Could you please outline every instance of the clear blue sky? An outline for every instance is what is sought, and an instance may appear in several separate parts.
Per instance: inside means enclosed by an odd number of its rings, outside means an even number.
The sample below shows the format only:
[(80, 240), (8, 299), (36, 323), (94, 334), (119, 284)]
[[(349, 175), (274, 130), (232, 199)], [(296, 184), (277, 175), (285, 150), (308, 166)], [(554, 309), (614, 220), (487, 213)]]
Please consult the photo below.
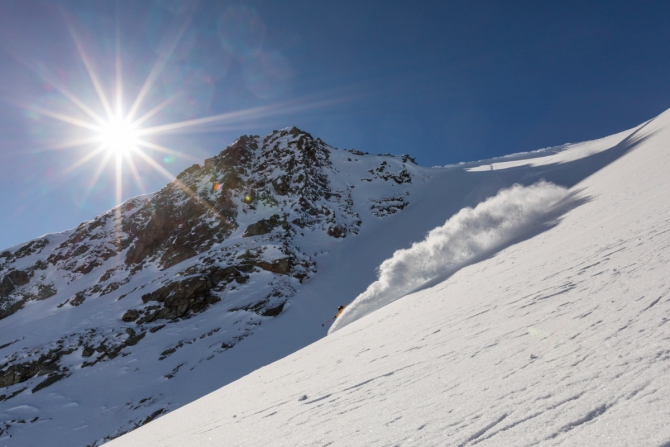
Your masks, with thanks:
[[(475, 160), (601, 137), (632, 127), (670, 107), (670, 1), (342, 1), (285, 1), (77, 0), (67, 1), (3, 0), (0, 5), (0, 245), (5, 248), (49, 232), (63, 231), (112, 207), (118, 199), (158, 190), (188, 165), (216, 154), (241, 134), (266, 134), (275, 129), (295, 125), (338, 148), (355, 148), (373, 153), (409, 153), (428, 166)], [(116, 106), (117, 55), (121, 62), (122, 108), (124, 117), (154, 67), (154, 75), (134, 118), (138, 118), (168, 99), (161, 111), (143, 121), (142, 128), (224, 114), (228, 115), (204, 124), (147, 135), (146, 141), (178, 152), (172, 155), (147, 146), (141, 149), (152, 162), (133, 154), (135, 174), (124, 160), (121, 190), (117, 192), (115, 155), (104, 149), (83, 163), (100, 143), (61, 147), (98, 134), (90, 129), (94, 114), (108, 120), (85, 63), (85, 58), (113, 110)], [(110, 164), (100, 164), (109, 153)]]

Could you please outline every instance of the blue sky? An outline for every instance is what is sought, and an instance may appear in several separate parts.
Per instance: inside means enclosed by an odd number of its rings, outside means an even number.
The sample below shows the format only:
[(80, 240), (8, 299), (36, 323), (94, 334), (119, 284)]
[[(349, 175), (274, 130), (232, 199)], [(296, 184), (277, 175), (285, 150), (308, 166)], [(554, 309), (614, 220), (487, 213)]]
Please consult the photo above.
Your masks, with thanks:
[[(253, 1), (109, 0), (61, 1), (5, 0), (0, 5), (0, 247), (7, 247), (47, 233), (65, 230), (114, 206), (118, 200), (159, 189), (184, 168), (214, 155), (241, 134), (264, 134), (293, 124), (334, 146), (376, 153), (410, 153), (425, 167), (469, 161), (605, 136), (639, 124), (670, 107), (670, 58), (670, 2), (652, 1), (513, 1)], [(105, 166), (106, 149), (90, 156), (100, 143), (63, 147), (91, 136), (92, 114), (105, 118), (105, 109), (91, 77), (92, 72), (112, 109), (116, 110), (117, 72), (122, 74), (121, 111), (126, 115), (148, 77), (151, 81), (136, 111), (136, 119), (163, 103), (164, 107), (141, 124), (143, 128), (215, 116), (220, 117), (197, 126), (184, 126), (146, 136), (152, 147), (143, 147), (144, 158), (133, 155), (135, 171), (125, 162), (119, 190), (114, 155)]]

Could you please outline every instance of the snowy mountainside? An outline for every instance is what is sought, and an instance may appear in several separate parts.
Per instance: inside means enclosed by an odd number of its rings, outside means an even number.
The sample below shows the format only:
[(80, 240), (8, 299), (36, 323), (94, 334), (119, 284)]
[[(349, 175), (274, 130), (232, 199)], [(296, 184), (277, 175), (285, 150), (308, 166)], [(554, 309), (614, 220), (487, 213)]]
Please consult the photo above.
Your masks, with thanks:
[[(549, 224), (532, 229), (489, 255), (341, 328), (337, 332), (108, 444), (112, 447), (203, 445), (263, 446), (318, 445), (489, 446), (582, 445), (597, 446), (670, 445), (670, 351), (667, 346), (670, 339), (670, 207), (666, 196), (670, 188), (670, 115), (669, 111), (622, 135), (600, 140), (597, 152), (576, 144), (572, 149), (588, 155), (562, 154), (566, 158), (548, 163), (516, 163), (495, 169), (467, 170), (455, 168), (435, 171), (420, 199), (409, 208), (416, 220), (445, 223), (440, 211), (484, 202), (485, 192), (514, 180), (527, 186), (540, 177), (571, 189), (571, 201)], [(375, 234), (360, 233), (359, 245), (382, 252), (375, 266), (390, 257), (388, 236), (411, 230), (410, 213), (401, 213), (389, 228), (377, 227)], [(352, 299), (375, 279), (368, 274), (366, 285), (350, 288), (341, 280), (353, 271), (345, 266), (330, 283), (316, 276), (314, 283), (341, 284), (340, 292)], [(459, 198), (442, 200), (446, 190)], [(404, 249), (416, 237), (394, 246)], [(283, 318), (296, 322), (289, 311)]]
[[(265, 137), (243, 137), (213, 158), (180, 174), (178, 179), (156, 194), (135, 198), (71, 231), (47, 236), (2, 252), (0, 278), (9, 291), (0, 294), (5, 315), (0, 321), (1, 351), (0, 375), (7, 381), (0, 391), (0, 445), (95, 446), (128, 432), (325, 337), (321, 323), (332, 317), (338, 305), (350, 302), (376, 279), (376, 268), (396, 251), (424, 238), (425, 234), (465, 207), (473, 207), (514, 184), (526, 186), (545, 180), (569, 189), (643, 145), (650, 136), (644, 125), (617, 136), (571, 146), (551, 152), (565, 157), (548, 163), (522, 163), (503, 169), (490, 169), (488, 161), (443, 169), (421, 168), (408, 157), (375, 156), (356, 151), (339, 151), (295, 128), (276, 131)], [(582, 203), (577, 199), (569, 201), (567, 210)], [(466, 170), (480, 165), (489, 167), (483, 171)], [(40, 296), (40, 285), (49, 291)]]
[[(37, 445), (56, 436), (60, 445), (96, 445), (178, 407), (250, 371), (224, 365), (226, 373), (212, 376), (193, 387), (182, 387), (195, 368), (220, 371), (221, 365), (208, 365), (226, 353), (287, 309), (297, 291), (319, 272), (319, 262), (339, 241), (356, 236), (362, 227), (400, 212), (410, 204), (412, 194), (428, 177), (408, 156), (374, 156), (355, 151), (339, 151), (293, 127), (262, 137), (241, 137), (218, 155), (180, 173), (176, 180), (155, 194), (134, 198), (70, 231), (48, 235), (0, 252), (0, 410), (0, 436), (7, 445), (25, 445), (24, 433)], [(120, 380), (124, 385), (101, 391)], [(58, 397), (67, 396), (66, 411)], [(267, 362), (260, 352), (259, 363)]]

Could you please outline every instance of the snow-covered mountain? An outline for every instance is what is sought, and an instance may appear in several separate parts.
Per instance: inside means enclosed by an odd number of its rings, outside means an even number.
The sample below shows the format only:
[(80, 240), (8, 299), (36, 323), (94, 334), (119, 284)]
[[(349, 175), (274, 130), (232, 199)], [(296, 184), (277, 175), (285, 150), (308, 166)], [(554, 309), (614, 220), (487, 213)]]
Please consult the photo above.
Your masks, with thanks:
[[(242, 137), (216, 157), (179, 175), (177, 180), (154, 195), (133, 199), (72, 231), (46, 236), (1, 253), (2, 349), (2, 445), (99, 445), (227, 384), (231, 384), (117, 440), (110, 445), (427, 445), (618, 444), (661, 444), (670, 440), (667, 424), (667, 338), (670, 211), (667, 207), (670, 112), (640, 126), (600, 140), (437, 169), (419, 168), (408, 156), (392, 157), (337, 150), (293, 127), (261, 137)], [(338, 321), (337, 333), (299, 350), (326, 335), (321, 323), (358, 296)]]
[[(436, 276), (416, 292), (397, 299), (381, 294), (393, 302), (371, 313), (364, 312), (370, 288), (358, 288), (360, 296), (349, 308), (364, 308), (361, 315), (331, 335), (109, 444), (110, 447), (213, 445), (337, 445), (470, 446), (533, 445), (670, 446), (670, 285), (667, 278), (670, 271), (670, 111), (641, 126), (602, 140), (451, 169), (435, 170), (421, 196), (379, 235), (390, 245), (396, 245), (389, 237), (435, 216), (446, 205), (452, 217), (414, 245), (398, 243), (402, 248), (381, 265), (379, 280), (370, 281), (372, 287), (404, 260), (419, 252), (425, 255), (419, 274), (433, 270)], [(483, 184), (493, 191), (515, 179), (527, 184), (540, 176), (570, 190), (551, 197), (544, 212), (537, 212), (536, 201), (526, 197), (546, 193), (544, 185), (512, 187), (480, 201)], [(446, 233), (473, 238), (482, 243), (465, 245), (472, 250), (449, 255), (450, 247), (439, 245)], [(516, 219), (494, 218), (499, 209), (517, 209), (525, 225), (515, 225)], [(433, 269), (435, 258), (454, 264), (458, 268)], [(458, 224), (474, 216), (483, 218), (460, 231)], [(478, 203), (475, 208), (455, 213), (465, 202)], [(361, 239), (364, 250), (383, 246)], [(496, 232), (509, 233), (510, 237), (497, 237)]]
[[(1, 436), (8, 445), (46, 445), (95, 445), (141, 425), (284, 355), (251, 351), (236, 346), (301, 299), (291, 300), (320, 270), (320, 262), (340, 241), (357, 235), (363, 226), (400, 212), (410, 204), (415, 187), (428, 179), (408, 156), (370, 156), (358, 151), (339, 151), (293, 127), (262, 137), (241, 137), (218, 155), (182, 172), (177, 179), (155, 194), (134, 198), (71, 231), (48, 235), (0, 252), (0, 338), (3, 358), (0, 366)], [(242, 349), (252, 366), (233, 361), (227, 352)], [(294, 350), (318, 338), (295, 340), (284, 349)], [(275, 338), (291, 328), (276, 328)]]

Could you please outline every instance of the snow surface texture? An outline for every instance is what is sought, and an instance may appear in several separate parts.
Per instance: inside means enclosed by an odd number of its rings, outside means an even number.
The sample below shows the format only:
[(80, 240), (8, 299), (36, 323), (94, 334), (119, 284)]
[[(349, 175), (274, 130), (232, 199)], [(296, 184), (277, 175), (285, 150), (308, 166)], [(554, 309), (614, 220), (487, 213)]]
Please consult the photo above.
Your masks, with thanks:
[(452, 217), (442, 226), (431, 230), (424, 240), (413, 244), (410, 248), (397, 251), (379, 267), (379, 279), (372, 284), (349, 305), (330, 328), (329, 334), (415, 290), (423, 284), (436, 278), (448, 276), (479, 257), (496, 250), (530, 230), (547, 216), (552, 206), (568, 195), (568, 189), (542, 181), (526, 187), (517, 184), (507, 189), (503, 189), (495, 196), (481, 203), (474, 208), (466, 207)]
[[(610, 149), (569, 164), (555, 175), (545, 169), (542, 176), (590, 198), (565, 212), (557, 225), (504, 249), (493, 256), (463, 268), (441, 283), (396, 301), (317, 342), (110, 443), (109, 447), (184, 446), (383, 446), (508, 446), (670, 446), (670, 281), (670, 208), (667, 197), (670, 186), (670, 113), (666, 112), (646, 125), (609, 143)], [(413, 225), (434, 221), (435, 201), (444, 195), (447, 176), (432, 182), (435, 193), (425, 205), (417, 201)], [(459, 185), (471, 179), (496, 183), (505, 172), (532, 173), (526, 166), (500, 171), (469, 172), (457, 176)], [(346, 263), (341, 263), (346, 275), (327, 285), (347, 289), (347, 278), (355, 279)], [(393, 245), (389, 234), (378, 230), (388, 245)], [(289, 313), (281, 317), (301, 328)], [(590, 172), (573, 183), (577, 172)], [(355, 242), (368, 249), (366, 239)], [(352, 258), (353, 268), (362, 269)]]

